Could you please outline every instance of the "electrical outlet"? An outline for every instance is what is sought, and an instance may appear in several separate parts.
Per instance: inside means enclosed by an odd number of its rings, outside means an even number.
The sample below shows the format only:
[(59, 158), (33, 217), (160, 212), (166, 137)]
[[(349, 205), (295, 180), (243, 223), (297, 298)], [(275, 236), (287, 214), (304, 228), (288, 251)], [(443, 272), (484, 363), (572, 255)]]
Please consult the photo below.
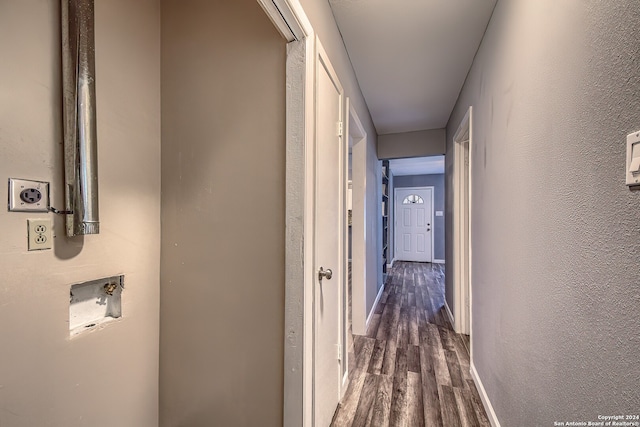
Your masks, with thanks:
[(36, 212), (48, 212), (50, 204), (49, 197), (49, 182), (44, 182), (9, 178), (9, 201), (8, 203), (9, 211)]
[(28, 250), (30, 251), (50, 249), (52, 248), (53, 242), (52, 223), (51, 219), (27, 219), (28, 227)]

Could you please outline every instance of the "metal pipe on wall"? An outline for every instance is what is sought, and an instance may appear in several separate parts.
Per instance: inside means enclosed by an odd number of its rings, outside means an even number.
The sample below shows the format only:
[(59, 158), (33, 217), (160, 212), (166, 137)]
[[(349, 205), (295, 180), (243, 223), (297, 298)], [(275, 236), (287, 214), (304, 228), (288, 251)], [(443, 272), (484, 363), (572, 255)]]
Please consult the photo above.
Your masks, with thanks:
[(91, 234), (99, 234), (97, 151), (96, 112), (94, 19), (94, 0), (61, 0), (62, 34), (63, 125), (64, 135), (66, 225), (68, 236)]

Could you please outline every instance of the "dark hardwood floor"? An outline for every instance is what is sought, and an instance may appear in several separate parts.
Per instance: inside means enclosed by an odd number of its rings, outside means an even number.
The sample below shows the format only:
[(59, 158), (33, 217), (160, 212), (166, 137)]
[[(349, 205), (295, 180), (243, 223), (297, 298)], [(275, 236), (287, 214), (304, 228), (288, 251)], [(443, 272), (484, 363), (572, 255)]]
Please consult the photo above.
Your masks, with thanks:
[(468, 346), (468, 338), (453, 331), (444, 309), (444, 265), (404, 262), (396, 262), (390, 272), (380, 301), (373, 316), (366, 336), (354, 336), (350, 356), (349, 386), (344, 397), (338, 406), (331, 425), (337, 427), (352, 426), (463, 427), (490, 426), (489, 422), (470, 374)]

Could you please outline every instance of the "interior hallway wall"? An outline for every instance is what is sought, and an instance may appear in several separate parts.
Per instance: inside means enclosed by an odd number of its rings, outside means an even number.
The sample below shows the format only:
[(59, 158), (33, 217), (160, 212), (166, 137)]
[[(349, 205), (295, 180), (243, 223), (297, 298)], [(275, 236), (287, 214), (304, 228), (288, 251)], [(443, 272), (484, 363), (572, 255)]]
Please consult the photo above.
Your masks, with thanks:
[(164, 427), (229, 426), (281, 426), (283, 421), (285, 178), (285, 57), (286, 43), (255, 0), (162, 0), (162, 231), (160, 385), (160, 425)]
[[(640, 31), (640, 11), (637, 0), (587, 1), (517, 0), (499, 2), (448, 125), (447, 175), (448, 195), (447, 223), (451, 225), (453, 145), (452, 138), (469, 105), (473, 105), (472, 196), (473, 303), (472, 336), (474, 363), (502, 425), (553, 425), (553, 421), (596, 421), (598, 415), (635, 414), (640, 406), (640, 274), (640, 193), (629, 191), (625, 185), (625, 156), (626, 134), (640, 130)], [(447, 262), (447, 290), (451, 292), (451, 263)], [(448, 247), (447, 260), (453, 256)]]
[[(160, 228), (160, 15), (158, 0), (111, 0), (95, 4), (97, 127), (101, 234), (66, 238), (63, 217), (45, 213), (18, 213), (0, 209), (0, 360), (0, 427), (64, 426), (69, 427), (158, 427), (158, 339)], [(6, 184), (9, 177), (50, 181), (53, 207), (64, 208), (62, 125), (60, 1), (6, 0), (0, 2), (0, 160), (3, 201), (7, 201)], [(123, 318), (69, 339), (69, 297), (72, 284), (124, 273), (126, 286), (122, 294)], [(27, 252), (27, 218), (54, 218), (53, 250)]]
[(444, 154), (446, 150), (446, 129), (430, 129), (432, 130), (415, 131), (381, 135), (378, 136), (378, 144), (377, 151), (379, 159), (387, 159), (417, 157), (424, 157)]

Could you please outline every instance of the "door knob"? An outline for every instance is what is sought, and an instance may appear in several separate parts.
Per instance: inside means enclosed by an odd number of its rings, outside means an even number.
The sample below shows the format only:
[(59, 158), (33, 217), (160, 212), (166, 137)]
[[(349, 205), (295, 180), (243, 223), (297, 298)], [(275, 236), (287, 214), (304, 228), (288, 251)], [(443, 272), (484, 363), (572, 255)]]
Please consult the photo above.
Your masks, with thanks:
[(332, 278), (332, 270), (330, 269), (324, 270), (321, 266), (318, 273), (318, 277), (320, 281), (324, 278), (323, 277), (329, 280)]

